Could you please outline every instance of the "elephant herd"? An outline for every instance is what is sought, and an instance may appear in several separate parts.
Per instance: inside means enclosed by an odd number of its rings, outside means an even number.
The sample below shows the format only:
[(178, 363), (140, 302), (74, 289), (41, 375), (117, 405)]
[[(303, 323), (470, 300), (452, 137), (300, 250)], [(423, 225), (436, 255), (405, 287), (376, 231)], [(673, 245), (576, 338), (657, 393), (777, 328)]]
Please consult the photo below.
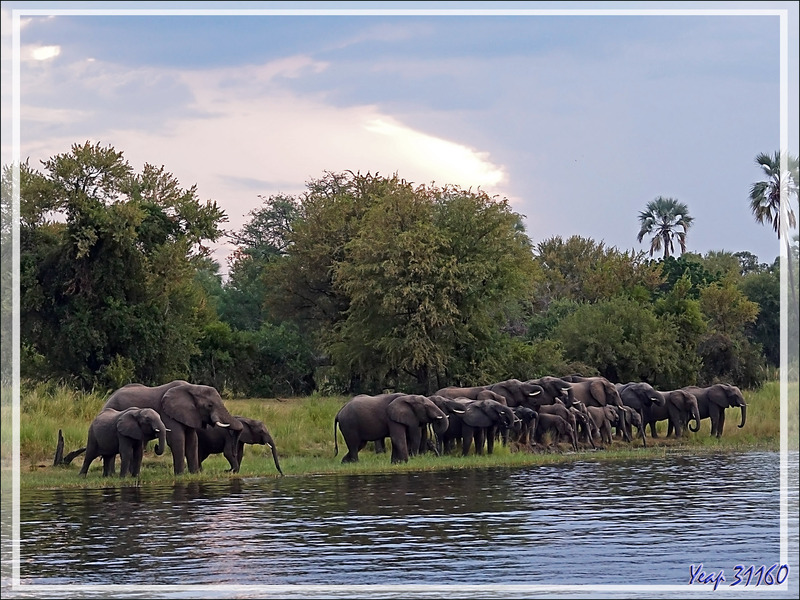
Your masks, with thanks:
[(229, 414), (216, 388), (177, 380), (157, 387), (150, 387), (140, 384), (129, 384), (114, 392), (90, 425), (86, 448), (70, 454), (74, 457), (85, 450), (84, 462), (79, 474), (86, 475), (92, 462), (100, 456), (103, 460), (103, 476), (113, 475), (116, 455), (120, 454), (121, 464), (120, 476), (139, 476), (145, 443), (156, 438), (155, 453), (161, 456), (167, 444), (171, 450), (175, 475), (183, 473), (187, 465), (190, 473), (199, 473), (203, 461), (210, 455), (222, 453), (228, 461), (232, 472), (239, 472), (245, 444), (258, 444), (270, 446), (277, 471), (283, 475), (274, 441), (263, 422)]
[(583, 377), (574, 375), (562, 378), (550, 376), (524, 381), (512, 379), (485, 386), (442, 388), (430, 396), (397, 393), (355, 396), (342, 407), (334, 419), (334, 456), (339, 455), (337, 427), (348, 448), (341, 462), (355, 462), (368, 442), (374, 442), (377, 453), (384, 451), (386, 437), (391, 440), (391, 463), (407, 462), (409, 457), (429, 451), (439, 454), (452, 452), (460, 446), (461, 455), (466, 456), (474, 445), (475, 454), (491, 453), (496, 439), (530, 449), (550, 443), (567, 443), (576, 452), (580, 442), (597, 449), (598, 444), (611, 444), (614, 430), (627, 442), (633, 441), (633, 427), (646, 447), (646, 427), (650, 428), (650, 437), (658, 437), (656, 423), (667, 420), (667, 436), (682, 437), (687, 428), (693, 432), (699, 431), (701, 419), (710, 419), (712, 436), (721, 437), (724, 425), (726, 408), (737, 407), (741, 410), (740, 429), (746, 422), (746, 403), (738, 387), (719, 383), (708, 387), (691, 386), (669, 391), (659, 391), (643, 381), (617, 385), (602, 377)]
[[(355, 462), (367, 442), (373, 442), (378, 453), (384, 451), (387, 437), (391, 442), (391, 463), (407, 462), (410, 456), (430, 451), (440, 455), (460, 450), (461, 454), (492, 452), (496, 440), (528, 449), (564, 442), (577, 452), (580, 443), (593, 447), (612, 444), (613, 430), (627, 442), (633, 441), (633, 426), (645, 447), (647, 426), (653, 438), (657, 437), (656, 422), (667, 421), (667, 436), (682, 437), (686, 428), (697, 433), (702, 419), (711, 419), (711, 436), (722, 436), (726, 408), (740, 407), (742, 428), (746, 422), (746, 404), (739, 388), (721, 383), (707, 387), (691, 386), (669, 391), (658, 391), (645, 382), (614, 384), (602, 377), (581, 377), (575, 375), (561, 378), (550, 376), (524, 381), (512, 379), (483, 386), (442, 388), (430, 396), (400, 393), (355, 396), (345, 403), (334, 418), (334, 456), (338, 455), (338, 429), (348, 449), (341, 462)], [(93, 460), (103, 457), (103, 476), (112, 476), (117, 453), (121, 459), (120, 476), (139, 476), (146, 442), (156, 439), (155, 452), (160, 456), (168, 444), (171, 450), (175, 474), (200, 472), (202, 463), (210, 454), (224, 454), (233, 473), (239, 472), (245, 444), (269, 445), (276, 469), (283, 476), (274, 440), (262, 421), (229, 414), (216, 388), (178, 380), (156, 387), (130, 383), (114, 392), (90, 425), (86, 447), (70, 454), (74, 456), (86, 451), (80, 475), (86, 475)]]

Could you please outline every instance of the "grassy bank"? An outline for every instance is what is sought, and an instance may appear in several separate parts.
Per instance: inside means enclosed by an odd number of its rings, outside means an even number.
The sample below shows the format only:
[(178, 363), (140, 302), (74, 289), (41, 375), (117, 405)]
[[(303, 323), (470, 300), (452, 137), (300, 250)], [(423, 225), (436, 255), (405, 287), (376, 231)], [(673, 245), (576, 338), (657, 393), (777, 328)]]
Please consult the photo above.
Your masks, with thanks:
[[(738, 429), (739, 410), (727, 410), (724, 435), (721, 439), (711, 438), (709, 420), (703, 421), (699, 432), (678, 440), (648, 439), (648, 448), (616, 441), (607, 449), (596, 451), (566, 452), (567, 448), (537, 452), (519, 451), (496, 445), (493, 456), (415, 456), (405, 465), (390, 465), (389, 454), (375, 455), (370, 446), (360, 453), (360, 463), (343, 465), (340, 461), (346, 449), (339, 433), (339, 456), (335, 458), (333, 422), (336, 412), (350, 398), (314, 396), (301, 398), (229, 400), (225, 403), (231, 413), (258, 419), (266, 423), (276, 442), (285, 476), (333, 473), (365, 473), (545, 464), (576, 460), (611, 460), (662, 456), (669, 452), (706, 452), (780, 449), (780, 390), (777, 382), (770, 382), (758, 391), (744, 391), (749, 408), (746, 428)], [(20, 475), (22, 487), (96, 487), (134, 484), (134, 480), (101, 477), (102, 461), (95, 460), (86, 479), (77, 475), (84, 459), (80, 456), (69, 466), (52, 466), (59, 430), (63, 432), (65, 454), (85, 445), (89, 424), (105, 402), (106, 394), (84, 394), (57, 386), (39, 385), (23, 389), (20, 402)], [(247, 445), (240, 474), (227, 474), (228, 463), (221, 455), (209, 457), (204, 463), (202, 474), (180, 476), (182, 480), (209, 480), (234, 477), (278, 476), (267, 447)], [(170, 452), (158, 457), (148, 450), (143, 464), (141, 483), (174, 481)], [(789, 392), (789, 447), (797, 448), (797, 384)], [(10, 408), (4, 405), (2, 437), (4, 468), (9, 465), (12, 437)], [(664, 435), (666, 426), (663, 422), (659, 434)]]

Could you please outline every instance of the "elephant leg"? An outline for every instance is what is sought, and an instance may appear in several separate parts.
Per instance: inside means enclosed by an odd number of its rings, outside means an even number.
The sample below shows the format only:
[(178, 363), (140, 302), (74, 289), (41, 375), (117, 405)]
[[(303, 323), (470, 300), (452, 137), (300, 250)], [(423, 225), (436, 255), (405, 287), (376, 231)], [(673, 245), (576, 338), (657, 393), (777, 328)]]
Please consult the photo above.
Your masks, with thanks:
[[(174, 474), (177, 475), (183, 474), (185, 467), (185, 443), (182, 430), (178, 431), (172, 430), (172, 440), (168, 442), (172, 452)], [(180, 427), (180, 425), (173, 425), (174, 429)]]
[(711, 423), (711, 435), (713, 436), (720, 437), (717, 435), (719, 420), (719, 410), (717, 406), (713, 404), (713, 402), (709, 401), (709, 415)]
[(135, 445), (133, 451), (133, 455), (130, 467), (130, 474), (135, 477), (138, 477), (140, 473), (143, 460), (144, 447), (144, 443), (140, 442), (139, 444)]
[(92, 439), (89, 439), (85, 453), (83, 464), (78, 474), (85, 476), (88, 472), (89, 468), (91, 464), (99, 455), (97, 452), (97, 446)]
[(482, 455), (486, 436), (485, 428), (474, 428), (474, 437), (475, 451), (476, 455)]
[(241, 467), (244, 451), (244, 447), (246, 443), (239, 441), (236, 455), (238, 464), (236, 472), (238, 472)]
[(375, 453), (377, 454), (381, 454), (386, 452), (385, 440), (384, 439), (374, 440)]
[(650, 427), (651, 433), (651, 437), (655, 439), (656, 438), (658, 437), (657, 430), (657, 424), (655, 420), (652, 420), (647, 423)]
[(186, 459), (190, 473), (197, 473), (201, 471), (199, 459), (198, 438), (195, 429), (187, 428), (185, 436)]
[(103, 455), (103, 476), (105, 477), (114, 476), (114, 466), (116, 455)]
[(719, 412), (718, 429), (717, 427), (716, 436), (718, 438), (722, 436), (724, 427), (725, 419), (725, 410), (723, 407)]
[(391, 434), (390, 437), (392, 445), (391, 459), (391, 463), (394, 464), (408, 461), (409, 454), (407, 438), (408, 434), (407, 429), (404, 425), (394, 424), (389, 426)]
[(469, 452), (472, 442), (474, 434), (472, 428), (464, 424), (462, 427), (462, 456), (467, 456)]
[(486, 429), (486, 440), (487, 454), (491, 455), (493, 453), (493, 449), (495, 440), (496, 431), (494, 427), (491, 427)]
[(407, 428), (407, 435), (408, 453), (413, 456), (417, 455), (421, 452), (422, 428), (418, 426), (411, 426)]

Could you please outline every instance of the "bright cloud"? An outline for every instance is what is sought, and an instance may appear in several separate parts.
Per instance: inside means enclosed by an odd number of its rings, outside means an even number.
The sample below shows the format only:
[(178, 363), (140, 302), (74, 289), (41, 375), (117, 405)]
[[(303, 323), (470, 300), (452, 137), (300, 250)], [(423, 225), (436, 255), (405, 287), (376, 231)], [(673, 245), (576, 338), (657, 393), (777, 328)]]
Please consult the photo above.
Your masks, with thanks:
[(45, 61), (57, 57), (61, 52), (60, 46), (26, 46), (21, 49), (21, 60), (25, 60), (30, 59), (38, 61)]

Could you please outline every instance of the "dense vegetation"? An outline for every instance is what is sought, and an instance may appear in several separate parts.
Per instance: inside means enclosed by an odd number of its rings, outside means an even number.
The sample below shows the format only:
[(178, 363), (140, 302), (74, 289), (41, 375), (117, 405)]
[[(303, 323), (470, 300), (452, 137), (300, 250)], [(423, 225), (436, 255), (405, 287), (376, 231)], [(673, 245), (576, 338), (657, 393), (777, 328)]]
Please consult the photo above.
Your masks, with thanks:
[[(415, 186), (397, 176), (331, 172), (309, 182), (303, 195), (266, 197), (240, 232), (223, 232), (226, 216), (215, 202), (200, 202), (196, 188), (183, 188), (167, 170), (147, 165), (137, 174), (117, 150), (86, 142), (44, 162), (40, 172), (26, 163), (20, 166), (21, 222), (20, 226), (22, 377), (35, 381), (60, 381), (76, 388), (105, 391), (132, 381), (155, 385), (178, 377), (214, 386), (229, 398), (377, 392), (388, 388), (427, 393), (449, 384), (476, 385), (507, 379), (570, 374), (601, 375), (615, 382), (645, 381), (664, 389), (723, 381), (754, 389), (772, 376), (779, 363), (780, 261), (763, 262), (748, 252), (666, 253), (661, 259), (580, 237), (552, 237), (534, 246), (507, 200), (453, 186)], [(209, 255), (208, 245), (226, 234), (237, 245), (224, 281)], [(685, 207), (678, 205), (679, 245), (692, 247)], [(4, 236), (7, 232), (10, 168), (4, 172)], [(752, 206), (764, 207), (775, 198), (754, 186)], [(649, 231), (667, 245), (664, 229), (647, 228), (643, 218), (639, 240)], [(660, 205), (652, 202), (647, 209), (656, 224)], [(789, 179), (796, 198), (796, 165)], [(791, 247), (797, 269), (797, 237)], [(661, 202), (675, 214), (675, 202)]]

